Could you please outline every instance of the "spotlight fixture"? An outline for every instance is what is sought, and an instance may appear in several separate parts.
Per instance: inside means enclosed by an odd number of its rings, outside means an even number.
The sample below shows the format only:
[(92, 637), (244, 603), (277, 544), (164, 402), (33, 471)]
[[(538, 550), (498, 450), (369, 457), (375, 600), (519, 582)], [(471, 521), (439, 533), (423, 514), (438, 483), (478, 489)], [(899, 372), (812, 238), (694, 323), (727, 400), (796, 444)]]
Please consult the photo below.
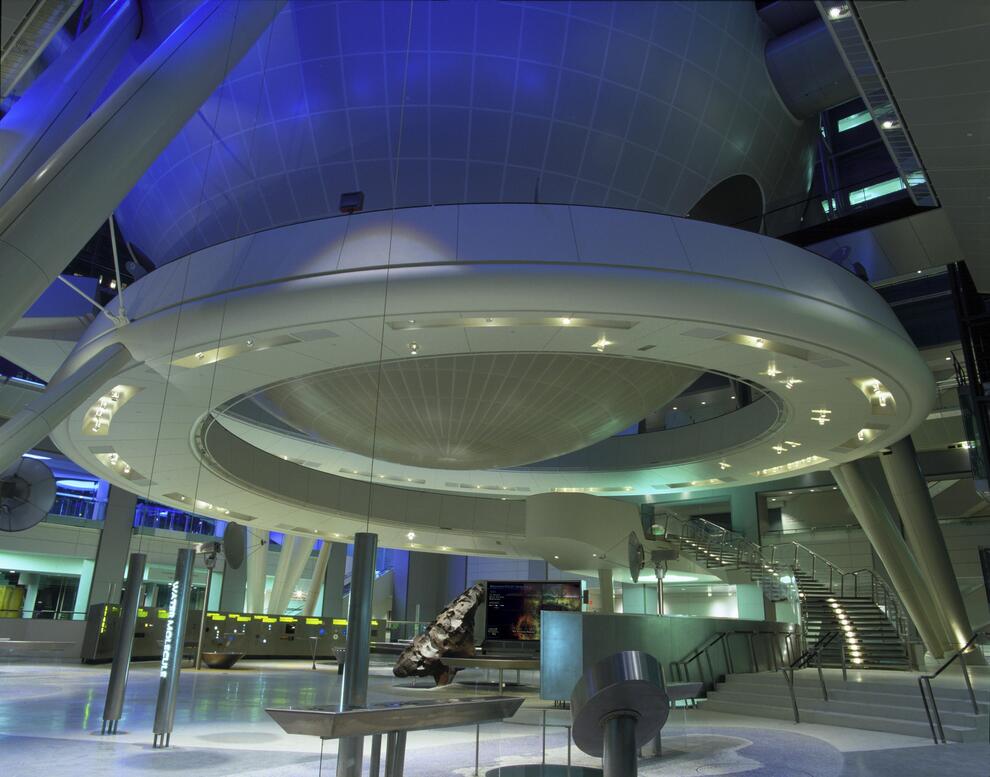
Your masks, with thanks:
[(418, 355), (418, 344), (415, 342), (411, 342), (407, 344), (410, 355), (414, 356)]
[(725, 470), (732, 467), (730, 464), (724, 461), (720, 461), (718, 465), (723, 472)]
[(778, 369), (775, 361), (771, 361), (768, 365), (767, 370), (763, 374), (769, 377), (774, 378), (782, 373), (782, 371)]
[(850, 9), (848, 3), (838, 3), (838, 4), (831, 6), (828, 10), (829, 19), (835, 21), (844, 18), (850, 14)]
[(407, 540), (411, 541), (415, 539), (416, 535), (415, 532), (409, 531), (406, 536)]

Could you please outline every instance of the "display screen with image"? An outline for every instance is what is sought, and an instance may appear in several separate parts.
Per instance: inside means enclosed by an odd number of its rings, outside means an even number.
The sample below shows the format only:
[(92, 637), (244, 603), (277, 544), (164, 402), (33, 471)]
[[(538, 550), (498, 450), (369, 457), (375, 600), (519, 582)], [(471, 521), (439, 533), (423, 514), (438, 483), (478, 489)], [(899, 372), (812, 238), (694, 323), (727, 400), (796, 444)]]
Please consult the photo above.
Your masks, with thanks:
[(486, 639), (512, 641), (540, 641), (540, 611), (545, 610), (580, 611), (582, 603), (581, 581), (488, 581), (487, 586), (486, 611)]

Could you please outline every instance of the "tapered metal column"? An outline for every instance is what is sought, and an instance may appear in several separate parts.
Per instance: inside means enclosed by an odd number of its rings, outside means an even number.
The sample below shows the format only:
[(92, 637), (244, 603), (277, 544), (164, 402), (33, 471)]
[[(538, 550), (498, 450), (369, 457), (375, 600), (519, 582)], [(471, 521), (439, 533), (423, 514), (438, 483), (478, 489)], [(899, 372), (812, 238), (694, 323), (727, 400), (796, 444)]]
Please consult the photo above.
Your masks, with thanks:
[(324, 578), (329, 559), (331, 544), (329, 541), (324, 540), (316, 560), (303, 612), (305, 616), (313, 616), (315, 612), (318, 598), (324, 583)]
[(249, 528), (247, 534), (246, 564), (247, 568), (246, 593), (244, 604), (244, 612), (255, 613), (265, 613), (265, 605), (264, 598), (267, 568), (269, 535), (267, 531), (259, 531)]
[[(949, 629), (948, 636), (951, 648), (960, 648), (972, 638), (973, 632), (926, 482), (921, 473), (912, 439), (908, 436), (890, 446), (891, 453), (880, 457), (881, 464), (905, 530), (907, 542), (917, 561)], [(982, 663), (982, 653), (973, 650), (972, 657)]]
[(143, 583), (146, 560), (146, 555), (142, 553), (132, 553), (129, 560), (125, 596), (118, 621), (118, 632), (104, 708), (101, 734), (115, 734), (121, 717), (131, 656), (141, 590)]
[(206, 0), (183, 21), (37, 170), (0, 208), (0, 266), (5, 268), (0, 293), (0, 336), (4, 336), (85, 244), (184, 125), (250, 49), (285, 4), (285, 0), (250, 2)]
[(611, 568), (601, 568), (598, 572), (601, 599), (600, 612), (605, 613), (614, 613), (614, 595), (612, 571)]
[[(371, 624), (377, 542), (377, 534), (361, 532), (355, 534), (351, 581), (351, 588), (346, 641), (346, 653), (341, 691), (340, 704), (342, 708), (366, 706), (370, 648)], [(337, 777), (361, 777), (363, 746), (363, 737), (349, 737), (340, 739), (337, 760)]]
[(312, 552), (314, 541), (313, 537), (293, 536), (286, 535), (282, 549), (278, 567), (268, 608), (270, 614), (280, 615), (284, 614), (296, 585)]
[(920, 571), (906, 544), (890, 518), (880, 497), (864, 472), (862, 459), (840, 465), (832, 469), (832, 474), (864, 532), (886, 568), (895, 589), (903, 602), (923, 641), (934, 657), (939, 658), (944, 655), (946, 647), (940, 626), (932, 617), (936, 606), (925, 585)]

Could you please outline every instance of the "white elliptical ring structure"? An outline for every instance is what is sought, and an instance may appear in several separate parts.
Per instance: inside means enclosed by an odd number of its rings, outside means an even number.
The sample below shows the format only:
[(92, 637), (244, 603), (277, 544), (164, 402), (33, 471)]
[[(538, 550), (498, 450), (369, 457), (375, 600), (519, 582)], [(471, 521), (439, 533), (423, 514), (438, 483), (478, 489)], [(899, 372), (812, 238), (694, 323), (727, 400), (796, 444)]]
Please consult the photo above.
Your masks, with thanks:
[[(585, 206), (484, 204), (442, 206), (364, 213), (291, 225), (218, 244), (161, 267), (124, 291), (130, 323), (116, 329), (102, 316), (94, 321), (66, 365), (74, 370), (115, 342), (127, 346), (135, 362), (78, 407), (51, 437), (76, 462), (115, 483), (160, 502), (271, 529), (344, 536), (371, 523), (386, 545), (407, 546), (410, 528), (419, 536), (416, 545), (442, 551), (526, 555), (523, 497), (556, 490), (603, 494), (655, 494), (760, 482), (832, 466), (882, 449), (919, 426), (935, 401), (933, 377), (889, 307), (867, 284), (815, 254), (761, 235), (664, 215)], [(611, 356), (656, 361), (729, 374), (760, 387), (767, 396), (734, 413), (681, 429), (610, 439), (552, 461), (504, 470), (445, 470), (400, 466), (334, 448), (213, 417), (217, 409), (274, 383), (306, 374), (387, 360), (470, 353), (592, 354), (602, 350)]]

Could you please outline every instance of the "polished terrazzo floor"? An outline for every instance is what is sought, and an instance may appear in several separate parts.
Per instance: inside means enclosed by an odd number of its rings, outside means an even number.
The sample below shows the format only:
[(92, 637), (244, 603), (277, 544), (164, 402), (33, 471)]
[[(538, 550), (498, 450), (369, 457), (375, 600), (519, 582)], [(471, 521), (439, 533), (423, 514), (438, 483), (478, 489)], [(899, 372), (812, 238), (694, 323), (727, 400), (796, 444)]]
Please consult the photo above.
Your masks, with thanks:
[[(319, 739), (286, 735), (265, 715), (264, 706), (307, 705), (329, 702), (339, 693), (339, 678), (333, 666), (320, 666), (315, 672), (305, 662), (246, 662), (227, 672), (183, 670), (171, 749), (152, 750), (150, 736), (157, 682), (156, 666), (136, 664), (132, 669), (121, 733), (112, 738), (99, 735), (108, 668), (46, 664), (0, 663), (0, 777), (83, 775), (145, 775), (317, 777), (334, 773), (335, 747), (328, 742), (322, 754)], [(664, 730), (664, 757), (641, 761), (640, 773), (648, 777), (678, 777), (690, 775), (745, 775), (752, 777), (915, 777), (944, 774), (948, 777), (990, 777), (990, 744), (934, 746), (927, 739), (710, 713), (699, 710), (676, 710)], [(512, 764), (568, 762), (567, 712), (546, 709), (532, 690), (522, 690), (528, 701), (513, 721), (482, 726), (479, 757), (480, 773)], [(476, 730), (467, 728), (409, 734), (405, 774), (409, 777), (473, 777)], [(369, 687), (369, 700), (416, 699), (493, 692), (484, 685), (458, 684), (447, 690), (393, 678), (387, 665), (375, 664)], [(601, 764), (571, 747), (573, 764), (595, 766)], [(485, 679), (480, 673), (464, 674), (462, 679)], [(542, 723), (545, 711), (548, 725), (545, 738)]]

